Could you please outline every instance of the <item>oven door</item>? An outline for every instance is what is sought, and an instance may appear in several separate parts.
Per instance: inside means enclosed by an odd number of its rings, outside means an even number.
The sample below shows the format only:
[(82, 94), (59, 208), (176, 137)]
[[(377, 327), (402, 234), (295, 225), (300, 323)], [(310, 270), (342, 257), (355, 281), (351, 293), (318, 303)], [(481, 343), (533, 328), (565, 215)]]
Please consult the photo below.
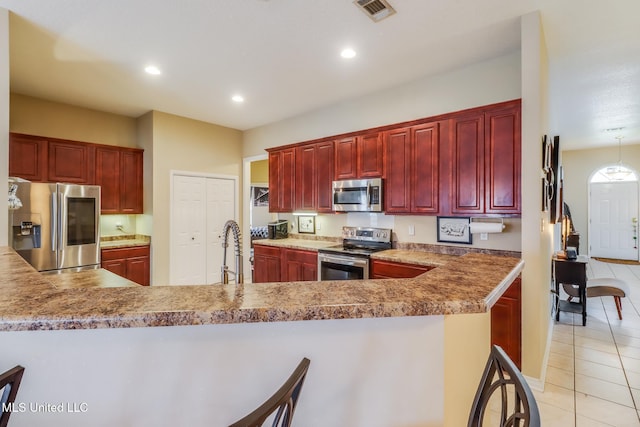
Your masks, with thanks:
[(369, 261), (368, 257), (362, 257), (346, 255), (342, 255), (323, 253), (318, 253), (318, 280), (360, 280), (369, 278)]

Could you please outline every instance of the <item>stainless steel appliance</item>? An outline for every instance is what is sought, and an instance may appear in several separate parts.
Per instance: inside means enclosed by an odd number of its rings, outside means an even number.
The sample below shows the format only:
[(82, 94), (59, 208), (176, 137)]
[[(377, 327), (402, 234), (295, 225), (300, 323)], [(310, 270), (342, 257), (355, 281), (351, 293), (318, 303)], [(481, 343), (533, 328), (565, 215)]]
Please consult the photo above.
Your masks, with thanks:
[(343, 180), (337, 181), (333, 181), (333, 210), (339, 212), (382, 212), (383, 190), (382, 179), (378, 178), (373, 179)]
[(324, 248), (318, 250), (318, 280), (356, 280), (369, 278), (369, 260), (372, 253), (383, 250), (390, 249), (392, 245), (391, 241), (392, 229), (361, 227), (351, 227), (345, 226), (342, 231), (343, 243), (340, 245)]
[(273, 222), (268, 223), (268, 239), (283, 239), (288, 237), (288, 221), (284, 220)]
[(100, 264), (99, 224), (100, 206), (100, 187), (57, 183), (40, 183), (20, 182), (16, 194), (22, 202), (22, 208), (10, 211), (10, 245), (24, 258), (39, 271), (54, 271), (72, 268), (98, 268)]

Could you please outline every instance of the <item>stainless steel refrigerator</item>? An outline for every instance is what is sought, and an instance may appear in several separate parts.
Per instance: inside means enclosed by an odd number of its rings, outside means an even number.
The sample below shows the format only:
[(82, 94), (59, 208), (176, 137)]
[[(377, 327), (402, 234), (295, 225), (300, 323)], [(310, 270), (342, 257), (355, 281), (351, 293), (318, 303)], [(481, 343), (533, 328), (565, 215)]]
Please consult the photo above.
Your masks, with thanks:
[(9, 212), (10, 229), (10, 245), (24, 258), (39, 271), (61, 271), (66, 269), (91, 268), (99, 268), (100, 264), (100, 186), (94, 186), (54, 183), (41, 183), (19, 182), (16, 194), (23, 206)]

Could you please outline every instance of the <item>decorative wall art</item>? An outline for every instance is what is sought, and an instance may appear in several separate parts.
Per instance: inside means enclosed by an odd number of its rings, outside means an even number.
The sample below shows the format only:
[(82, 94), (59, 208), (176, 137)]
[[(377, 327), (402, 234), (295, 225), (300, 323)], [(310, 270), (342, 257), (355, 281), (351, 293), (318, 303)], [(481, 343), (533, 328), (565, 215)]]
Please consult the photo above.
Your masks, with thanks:
[(542, 211), (549, 213), (549, 223), (554, 224), (558, 221), (559, 188), (560, 182), (559, 171), (559, 136), (554, 136), (552, 140), (545, 135), (542, 138)]
[(440, 242), (457, 243), (472, 244), (472, 236), (469, 229), (470, 221), (470, 217), (443, 217), (437, 216), (437, 241)]
[(316, 230), (315, 229), (315, 216), (307, 216), (300, 215), (298, 218), (298, 232), (306, 234), (315, 234)]

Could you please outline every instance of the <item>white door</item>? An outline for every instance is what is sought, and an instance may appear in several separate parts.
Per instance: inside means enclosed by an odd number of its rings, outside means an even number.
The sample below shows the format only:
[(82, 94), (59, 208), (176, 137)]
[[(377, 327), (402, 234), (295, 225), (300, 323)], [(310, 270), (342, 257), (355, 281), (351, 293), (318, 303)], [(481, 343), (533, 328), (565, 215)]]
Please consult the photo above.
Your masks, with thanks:
[(201, 177), (174, 175), (173, 180), (172, 220), (171, 224), (170, 277), (170, 284), (206, 284), (206, 257), (207, 253), (206, 246), (206, 179)]
[(608, 183), (591, 183), (590, 187), (589, 234), (590, 256), (626, 260), (638, 260), (637, 240), (634, 239), (634, 219), (638, 219), (638, 182), (610, 182)]
[[(207, 256), (206, 271), (207, 283), (216, 283), (221, 281), (221, 268), (223, 260), (222, 233), (223, 226), (228, 220), (233, 219), (237, 221), (235, 196), (237, 192), (235, 180), (219, 178), (208, 178), (206, 183), (207, 197)], [(235, 265), (233, 237), (230, 232), (228, 242), (226, 264), (231, 271), (235, 271)], [(234, 281), (235, 277), (230, 276), (229, 280)]]
[[(220, 282), (220, 270), (222, 263), (222, 248), (221, 233), (224, 223), (231, 218), (237, 221), (236, 206), (237, 180), (230, 178), (222, 178), (180, 175), (175, 174), (173, 178), (170, 265), (170, 284), (175, 285), (211, 284)], [(230, 239), (231, 256), (228, 254), (227, 265), (234, 271), (233, 240)]]

